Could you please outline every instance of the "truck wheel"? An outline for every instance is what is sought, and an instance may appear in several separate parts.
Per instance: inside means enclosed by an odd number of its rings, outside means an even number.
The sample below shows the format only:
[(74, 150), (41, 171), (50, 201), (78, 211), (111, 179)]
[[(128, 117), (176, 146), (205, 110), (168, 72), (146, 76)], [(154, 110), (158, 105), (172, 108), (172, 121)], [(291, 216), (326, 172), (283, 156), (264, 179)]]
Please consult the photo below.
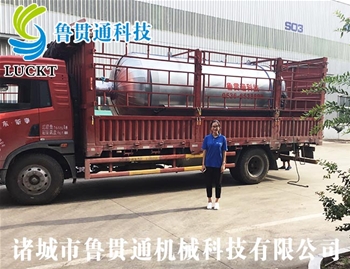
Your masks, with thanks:
[(268, 172), (269, 166), (268, 156), (264, 150), (257, 148), (253, 148), (246, 151), (242, 154), (238, 164), (239, 180), (245, 183), (250, 184), (256, 184), (262, 181), (266, 176)]
[(61, 167), (57, 161), (51, 157), (43, 154), (33, 154), (24, 156), (15, 162), (8, 172), (9, 173), (6, 182), (6, 186), (12, 197), (21, 204), (46, 204), (52, 201), (60, 192), (63, 185), (64, 175)]
[(230, 170), (230, 173), (234, 180), (235, 179), (236, 181), (240, 181), (238, 182), (244, 183), (241, 179), (239, 171), (239, 168), (237, 167), (232, 168), (228, 169)]

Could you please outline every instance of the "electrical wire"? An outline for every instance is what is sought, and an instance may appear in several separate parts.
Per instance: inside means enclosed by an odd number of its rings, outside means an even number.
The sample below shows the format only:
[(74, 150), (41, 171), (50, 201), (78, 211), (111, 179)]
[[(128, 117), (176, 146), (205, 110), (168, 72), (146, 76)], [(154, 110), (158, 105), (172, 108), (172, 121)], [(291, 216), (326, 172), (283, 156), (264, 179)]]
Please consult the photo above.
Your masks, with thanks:
[[(296, 170), (297, 176), (297, 180), (295, 181), (289, 181), (286, 183), (295, 186), (307, 188), (310, 186), (306, 185), (298, 184), (301, 178), (298, 168), (296, 159), (294, 157), (294, 162)], [(296, 154), (295, 137), (294, 138), (295, 121), (293, 117), (292, 134), (293, 132), (293, 148), (294, 154)], [(305, 166), (305, 161), (304, 164)]]
[(307, 188), (310, 186), (306, 185), (298, 184), (298, 183), (300, 180), (301, 179), (300, 174), (298, 168), (297, 162), (294, 158), (294, 163), (296, 168), (297, 178), (298, 178), (297, 181), (288, 181), (287, 184), (288, 184), (301, 187)]

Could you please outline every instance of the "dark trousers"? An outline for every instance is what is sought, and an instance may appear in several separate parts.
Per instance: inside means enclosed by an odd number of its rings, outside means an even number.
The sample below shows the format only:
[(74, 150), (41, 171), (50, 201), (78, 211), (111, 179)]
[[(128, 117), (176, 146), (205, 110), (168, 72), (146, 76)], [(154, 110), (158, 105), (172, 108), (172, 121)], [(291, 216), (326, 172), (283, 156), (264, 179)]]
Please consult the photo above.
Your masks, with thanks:
[(221, 189), (222, 177), (221, 168), (210, 167), (206, 167), (205, 175), (206, 183), (206, 187), (207, 197), (210, 198), (212, 197), (212, 189), (213, 181), (215, 184), (215, 190), (216, 198), (220, 198), (221, 196)]

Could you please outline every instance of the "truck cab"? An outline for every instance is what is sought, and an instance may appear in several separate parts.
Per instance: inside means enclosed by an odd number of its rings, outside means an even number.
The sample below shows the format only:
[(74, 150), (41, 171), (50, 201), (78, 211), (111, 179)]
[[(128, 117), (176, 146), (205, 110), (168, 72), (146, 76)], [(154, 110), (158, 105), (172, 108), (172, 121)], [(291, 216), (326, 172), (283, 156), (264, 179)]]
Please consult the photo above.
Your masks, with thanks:
[[(64, 61), (46, 58), (41, 58), (34, 62), (24, 61), (20, 56), (0, 56), (0, 182), (7, 185), (10, 190), (16, 188), (17, 180), (13, 182), (4, 179), (15, 177), (18, 172), (23, 179), (22, 184), (18, 184), (23, 192), (29, 194), (30, 200), (34, 201), (44, 192), (50, 193), (55, 191), (53, 180), (56, 165), (67, 167), (64, 172), (68, 176), (73, 176), (71, 171), (75, 171), (72, 111), (68, 77)], [(37, 159), (35, 167), (25, 166), (29, 159)], [(22, 200), (26, 198), (19, 193), (16, 199)], [(50, 162), (48, 166), (41, 162)], [(63, 178), (57, 184), (62, 184)], [(40, 158), (43, 154), (46, 158)]]

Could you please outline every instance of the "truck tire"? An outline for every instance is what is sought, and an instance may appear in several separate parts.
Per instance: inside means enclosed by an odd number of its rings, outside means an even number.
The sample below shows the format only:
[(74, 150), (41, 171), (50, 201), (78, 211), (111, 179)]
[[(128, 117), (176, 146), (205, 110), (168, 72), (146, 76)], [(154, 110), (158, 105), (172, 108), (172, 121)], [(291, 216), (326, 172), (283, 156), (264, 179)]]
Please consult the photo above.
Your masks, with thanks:
[(40, 204), (46, 204), (52, 201), (60, 193), (63, 186), (64, 176), (63, 171), (59, 163), (50, 156), (42, 154), (30, 154), (22, 157), (11, 166), (8, 172), (8, 176), (6, 182), (6, 186), (10, 194), (18, 203), (27, 205)]
[(266, 176), (268, 172), (269, 168), (269, 162), (268, 157), (265, 151), (259, 148), (252, 148), (242, 153), (238, 162), (238, 170), (236, 171), (239, 182), (240, 181), (247, 184), (256, 184), (261, 182)]
[(241, 179), (239, 171), (239, 168), (237, 167), (232, 168), (228, 169), (230, 170), (230, 173), (234, 180), (235, 180), (239, 182), (244, 183)]

